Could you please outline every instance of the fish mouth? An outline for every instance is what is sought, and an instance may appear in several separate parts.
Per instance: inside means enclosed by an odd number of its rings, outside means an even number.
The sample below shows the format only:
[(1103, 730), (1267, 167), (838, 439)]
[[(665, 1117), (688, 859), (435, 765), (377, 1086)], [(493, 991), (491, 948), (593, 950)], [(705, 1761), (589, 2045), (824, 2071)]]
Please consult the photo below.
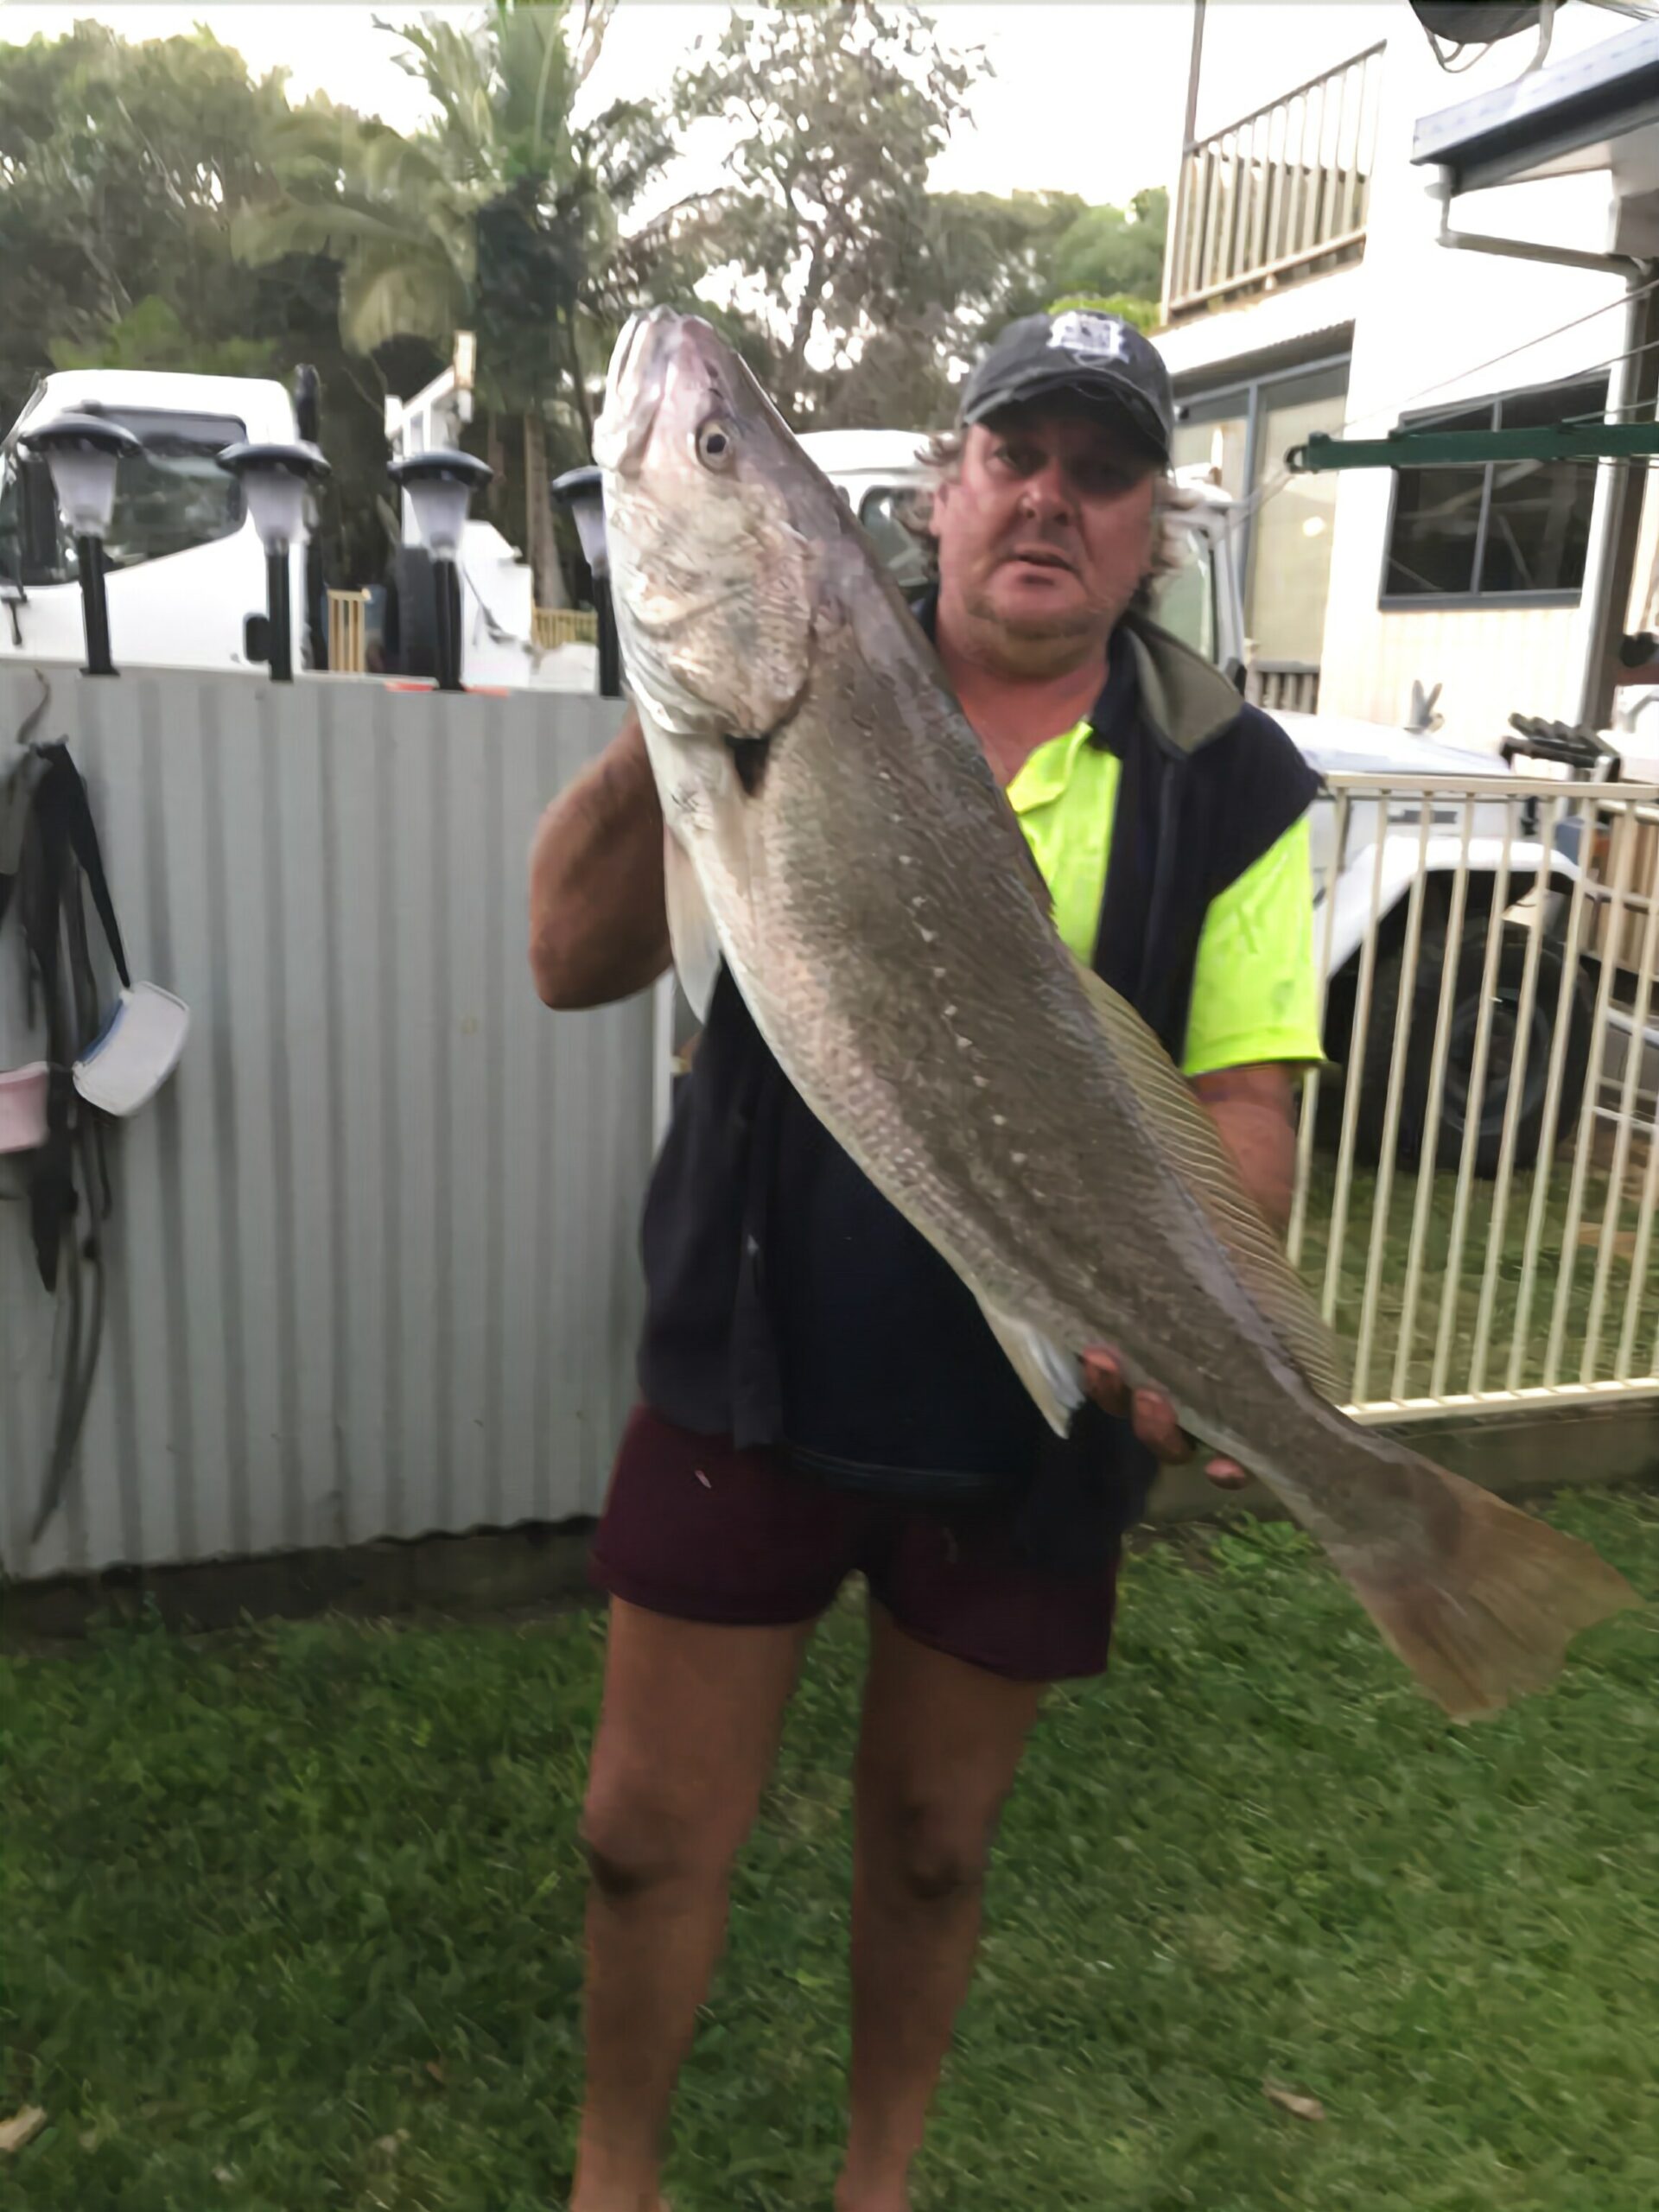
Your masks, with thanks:
[(669, 308), (658, 308), (631, 316), (619, 336), (609, 366), (604, 408), (593, 432), (594, 459), (605, 470), (626, 474), (638, 473), (664, 397), (675, 340), (684, 319)]

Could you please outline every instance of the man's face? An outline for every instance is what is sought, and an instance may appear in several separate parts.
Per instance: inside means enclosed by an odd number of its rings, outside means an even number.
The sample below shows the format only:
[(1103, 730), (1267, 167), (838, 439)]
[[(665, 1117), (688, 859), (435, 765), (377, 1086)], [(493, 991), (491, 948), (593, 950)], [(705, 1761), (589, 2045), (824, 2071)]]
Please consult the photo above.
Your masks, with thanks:
[(931, 529), (938, 544), (941, 590), (973, 620), (1021, 639), (1105, 638), (1126, 608), (1149, 566), (1157, 464), (1129, 434), (1065, 403), (1039, 403), (1008, 410), (966, 430), (959, 476), (939, 487), (933, 502)]

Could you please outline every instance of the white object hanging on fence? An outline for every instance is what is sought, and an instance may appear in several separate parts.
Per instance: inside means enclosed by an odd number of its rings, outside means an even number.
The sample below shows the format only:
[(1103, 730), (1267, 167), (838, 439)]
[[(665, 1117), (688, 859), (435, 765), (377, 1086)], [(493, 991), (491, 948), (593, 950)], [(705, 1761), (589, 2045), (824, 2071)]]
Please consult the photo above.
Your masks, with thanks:
[(188, 1009), (181, 1000), (150, 983), (142, 982), (121, 991), (110, 1020), (73, 1071), (76, 1089), (84, 1101), (118, 1118), (128, 1116), (146, 1104), (178, 1065), (190, 1025)]

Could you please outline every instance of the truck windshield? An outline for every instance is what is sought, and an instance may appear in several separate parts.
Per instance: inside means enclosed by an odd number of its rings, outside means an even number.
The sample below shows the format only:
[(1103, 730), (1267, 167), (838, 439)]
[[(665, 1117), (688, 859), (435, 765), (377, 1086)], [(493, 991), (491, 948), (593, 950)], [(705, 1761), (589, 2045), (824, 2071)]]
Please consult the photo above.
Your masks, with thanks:
[[(246, 437), (245, 428), (238, 419), (156, 410), (122, 410), (111, 416), (143, 441), (144, 451), (118, 464), (112, 521), (105, 542), (105, 565), (114, 570), (228, 537), (241, 527), (245, 510), (240, 485), (216, 465), (219, 452)], [(67, 582), (77, 577), (76, 547), (62, 524), (44, 461), (9, 454), (0, 483), (0, 570), (30, 587)]]

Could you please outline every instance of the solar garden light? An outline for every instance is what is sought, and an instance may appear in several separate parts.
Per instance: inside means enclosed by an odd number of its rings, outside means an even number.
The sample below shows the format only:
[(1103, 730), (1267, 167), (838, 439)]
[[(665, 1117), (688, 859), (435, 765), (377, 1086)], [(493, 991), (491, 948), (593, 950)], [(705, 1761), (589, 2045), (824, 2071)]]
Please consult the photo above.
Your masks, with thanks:
[(329, 475), (329, 465), (315, 443), (296, 442), (238, 442), (225, 448), (218, 456), (219, 465), (240, 483), (266, 558), (267, 596), (267, 658), (272, 681), (290, 682), (293, 677), (290, 550), (303, 541), (307, 490)]
[(588, 466), (569, 470), (552, 481), (550, 491), (555, 501), (569, 509), (574, 518), (584, 558), (593, 575), (598, 642), (598, 690), (601, 696), (613, 698), (622, 696), (620, 651), (609, 576), (608, 551), (602, 499), (602, 472), (597, 466)]
[(20, 443), (24, 450), (47, 461), (57, 501), (75, 543), (87, 658), (85, 673), (113, 677), (102, 548), (111, 518), (119, 461), (143, 452), (142, 442), (131, 431), (116, 422), (87, 413), (68, 413), (25, 434)]
[(482, 460), (456, 449), (440, 448), (397, 458), (389, 464), (388, 474), (409, 496), (420, 536), (432, 559), (435, 599), (437, 684), (442, 690), (461, 690), (461, 599), (457, 556), (472, 494), (491, 480), (495, 472)]

